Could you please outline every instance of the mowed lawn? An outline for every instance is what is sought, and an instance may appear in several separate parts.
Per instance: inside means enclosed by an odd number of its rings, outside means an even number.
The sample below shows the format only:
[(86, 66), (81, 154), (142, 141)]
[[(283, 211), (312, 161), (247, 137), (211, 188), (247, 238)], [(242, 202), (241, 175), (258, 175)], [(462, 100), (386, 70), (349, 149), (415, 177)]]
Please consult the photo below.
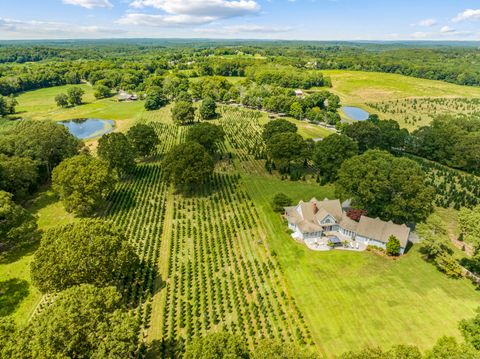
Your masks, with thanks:
[(386, 347), (397, 344), (414, 344), (426, 350), (442, 335), (460, 336), (457, 326), (459, 320), (473, 316), (475, 308), (480, 306), (480, 292), (467, 280), (452, 280), (436, 270), (434, 266), (423, 261), (415, 246), (408, 254), (397, 260), (384, 258), (369, 252), (359, 253), (336, 251), (321, 253), (311, 251), (291, 238), (286, 232), (287, 227), (279, 215), (271, 211), (269, 202), (275, 193), (281, 191), (288, 194), (297, 201), (315, 196), (319, 199), (335, 197), (332, 188), (247, 176), (245, 181), (269, 232), (268, 243), (280, 262), (290, 290), (310, 326), (314, 339), (322, 354), (331, 357), (349, 350), (359, 349), (366, 345), (375, 345)]
[(480, 87), (463, 86), (440, 81), (423, 79), (395, 74), (358, 71), (332, 70), (324, 70), (323, 73), (331, 78), (333, 87), (330, 90), (340, 96), (343, 105), (361, 105), (368, 102), (378, 102), (382, 101), (413, 97), (449, 97), (480, 98)]

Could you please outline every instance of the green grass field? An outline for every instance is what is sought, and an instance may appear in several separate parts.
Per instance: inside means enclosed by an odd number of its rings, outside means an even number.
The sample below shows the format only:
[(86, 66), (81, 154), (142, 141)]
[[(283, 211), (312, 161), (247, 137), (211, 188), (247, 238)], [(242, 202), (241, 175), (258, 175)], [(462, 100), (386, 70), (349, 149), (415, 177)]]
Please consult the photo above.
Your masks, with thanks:
[[(377, 113), (384, 119), (393, 119), (397, 121), (404, 127), (410, 130), (429, 123), (434, 115), (446, 113), (453, 114), (462, 113), (462, 109), (451, 105), (446, 109), (444, 105), (434, 104), (427, 110), (415, 106), (412, 99), (435, 98), (442, 98), (449, 102), (454, 102), (456, 98), (468, 99), (480, 98), (480, 88), (476, 87), (464, 86), (438, 81), (416, 78), (395, 74), (355, 71), (333, 70), (321, 71), (331, 77), (333, 86), (330, 90), (340, 97), (343, 105), (357, 106), (371, 113)], [(368, 105), (390, 103), (397, 100), (401, 100), (407, 103), (398, 113), (383, 112)], [(418, 117), (419, 121), (410, 121), (414, 117)]]
[(314, 196), (319, 199), (326, 197), (334, 198), (332, 188), (251, 177), (246, 177), (248, 189), (268, 229), (270, 249), (274, 251), (281, 264), (291, 292), (310, 325), (315, 340), (322, 354), (331, 357), (348, 350), (359, 349), (365, 345), (376, 345), (387, 347), (397, 344), (414, 344), (423, 349), (431, 347), (436, 340), (443, 335), (460, 336), (457, 327), (458, 320), (474, 316), (474, 309), (480, 305), (480, 294), (469, 281), (448, 279), (433, 266), (422, 260), (415, 246), (408, 254), (397, 260), (381, 257), (369, 252), (357, 253), (334, 251), (327, 253), (319, 253), (308, 250), (305, 246), (294, 241), (286, 232), (287, 227), (279, 215), (271, 211), (269, 201), (278, 190), (287, 193), (296, 201)]

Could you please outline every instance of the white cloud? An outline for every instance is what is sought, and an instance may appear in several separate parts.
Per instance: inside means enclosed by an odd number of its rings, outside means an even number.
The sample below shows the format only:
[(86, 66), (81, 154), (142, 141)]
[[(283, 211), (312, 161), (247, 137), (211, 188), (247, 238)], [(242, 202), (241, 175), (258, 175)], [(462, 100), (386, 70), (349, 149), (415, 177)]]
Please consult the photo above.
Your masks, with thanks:
[(99, 8), (109, 8), (113, 7), (113, 4), (108, 0), (63, 0), (63, 3), (67, 4), (72, 5), (80, 6), (88, 9)]
[(411, 37), (417, 39), (424, 39), (428, 37), (428, 33), (422, 32), (416, 32), (412, 34)]
[(0, 18), (0, 35), (10, 34), (6, 38), (51, 38), (91, 37), (93, 38), (105, 35), (119, 35), (124, 33), (124, 30), (111, 29), (95, 26), (86, 26), (76, 25), (69, 23), (39, 21), (33, 20), (27, 21), (4, 18)]
[(146, 25), (153, 26), (168, 26), (172, 24), (192, 25), (205, 24), (218, 20), (257, 14), (260, 10), (260, 6), (255, 0), (151, 0), (135, 0), (129, 4), (132, 8), (140, 9), (148, 7), (162, 10), (164, 14), (155, 15), (138, 13), (133, 13), (127, 14), (117, 22), (124, 24)]
[(437, 24), (437, 20), (433, 19), (425, 19), (423, 20), (422, 20), (418, 23), (420, 26), (429, 27), (433, 26)]
[(468, 9), (463, 12), (458, 14), (453, 20), (454, 22), (458, 22), (470, 20), (480, 20), (480, 9)]
[(456, 30), (448, 26), (443, 26), (440, 30), (441, 33), (455, 33), (456, 31)]
[(153, 26), (151, 27), (170, 27), (196, 25), (201, 25), (205, 24), (210, 23), (216, 18), (205, 16), (175, 15), (153, 15), (138, 13), (129, 13), (124, 16), (115, 22), (119, 24), (126, 25)]

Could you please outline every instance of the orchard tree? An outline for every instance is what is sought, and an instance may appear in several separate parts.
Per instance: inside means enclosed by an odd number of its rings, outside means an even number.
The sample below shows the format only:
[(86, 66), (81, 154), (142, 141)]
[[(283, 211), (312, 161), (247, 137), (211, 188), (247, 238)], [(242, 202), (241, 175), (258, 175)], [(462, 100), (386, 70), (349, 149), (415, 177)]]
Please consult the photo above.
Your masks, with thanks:
[(267, 142), (270, 138), (277, 134), (282, 133), (296, 133), (298, 129), (296, 125), (284, 119), (279, 119), (268, 122), (264, 127), (262, 137)]
[(313, 158), (320, 171), (321, 175), (325, 178), (326, 181), (334, 181), (337, 177), (337, 173), (344, 161), (358, 154), (358, 146), (356, 142), (347, 136), (339, 134), (333, 134), (316, 143)]
[(369, 150), (363, 154), (344, 161), (339, 171), (336, 186), (339, 196), (343, 198), (352, 198), (354, 205), (366, 209), (371, 216), (378, 216), (385, 220), (392, 220), (396, 222), (415, 222), (425, 220), (433, 209), (434, 189), (425, 183), (425, 173), (415, 161), (402, 157), (398, 158), (386, 152), (378, 150)]
[(184, 125), (193, 123), (195, 119), (195, 110), (191, 101), (177, 101), (172, 109), (172, 118), (175, 124)]
[(33, 283), (44, 293), (55, 291), (60, 291), (79, 284), (92, 284), (97, 286), (116, 285), (120, 279), (127, 277), (138, 265), (139, 259), (124, 234), (111, 223), (99, 220), (83, 219), (76, 222), (54, 227), (44, 232), (39, 249), (35, 252), (34, 259), (31, 265), (31, 272)]
[(187, 346), (183, 358), (186, 359), (202, 359), (220, 358), (228, 359), (226, 358), (235, 359), (249, 359), (249, 351), (246, 342), (240, 336), (236, 336), (229, 333), (215, 333), (209, 334), (201, 338), (194, 338)]
[(53, 187), (60, 197), (67, 211), (82, 216), (90, 214), (104, 202), (108, 195), (114, 188), (118, 177), (112, 172), (107, 163), (103, 161), (86, 154), (82, 154), (65, 160), (58, 166), (54, 170), (52, 174)]
[(137, 154), (144, 157), (150, 155), (154, 150), (159, 143), (160, 143), (159, 138), (152, 126), (145, 124), (136, 124), (128, 130), (127, 135), (128, 140), (135, 150)]
[(72, 106), (81, 105), (82, 103), (82, 98), (85, 93), (85, 91), (79, 87), (72, 87), (67, 90), (68, 103)]
[(110, 97), (112, 95), (111, 93), (111, 89), (108, 87), (104, 85), (97, 85), (95, 86), (94, 97), (97, 99), (101, 99)]
[(221, 143), (223, 143), (225, 137), (225, 133), (222, 127), (208, 123), (204, 122), (195, 124), (189, 128), (186, 140), (196, 142), (200, 144), (210, 153), (214, 153), (218, 148)]
[(386, 251), (387, 255), (392, 256), (398, 256), (400, 253), (400, 242), (397, 237), (396, 237), (393, 235), (391, 235), (388, 239), (386, 246)]
[(64, 290), (57, 295), (54, 301), (43, 309), (29, 321), (29, 325), (21, 328), (10, 326), (8, 342), (4, 344), (2, 353), (9, 358), (129, 358), (137, 348), (138, 335), (140, 328), (135, 316), (125, 310), (123, 306), (121, 297), (114, 287), (98, 288), (91, 285), (81, 285)]
[(292, 199), (285, 194), (283, 193), (279, 193), (275, 194), (272, 200), (272, 207), (275, 212), (280, 212), (284, 211), (284, 207), (286, 207), (291, 206), (293, 202)]
[(67, 95), (63, 93), (61, 93), (55, 96), (55, 101), (58, 107), (60, 107), (65, 108), (69, 106), (69, 99)]
[(214, 164), (212, 159), (205, 148), (197, 142), (187, 142), (176, 146), (167, 154), (163, 162), (163, 167), (167, 177), (178, 189), (185, 190), (192, 190), (195, 186), (200, 184), (209, 178), (213, 172), (214, 168)]
[(3, 250), (10, 249), (29, 241), (35, 240), (38, 237), (36, 220), (33, 215), (21, 206), (13, 202), (12, 194), (4, 191), (0, 191), (0, 254)]
[(100, 158), (107, 162), (111, 168), (117, 170), (120, 175), (122, 176), (132, 172), (135, 167), (135, 151), (134, 149), (128, 140), (125, 134), (118, 132), (112, 132), (114, 133), (105, 134), (99, 139), (97, 152)]
[(216, 108), (216, 104), (215, 100), (210, 97), (207, 97), (203, 99), (199, 110), (201, 118), (205, 120), (213, 119), (217, 117)]

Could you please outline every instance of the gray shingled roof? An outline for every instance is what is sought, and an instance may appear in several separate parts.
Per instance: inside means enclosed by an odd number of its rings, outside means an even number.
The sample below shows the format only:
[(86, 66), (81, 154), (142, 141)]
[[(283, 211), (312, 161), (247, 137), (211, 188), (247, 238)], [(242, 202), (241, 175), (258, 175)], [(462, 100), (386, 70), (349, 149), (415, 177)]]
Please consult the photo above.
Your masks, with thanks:
[(357, 234), (361, 236), (365, 237), (379, 241), (383, 243), (387, 243), (390, 236), (393, 235), (398, 238), (402, 247), (405, 248), (407, 244), (410, 232), (410, 230), (405, 224), (399, 225), (395, 224), (391, 221), (387, 222), (380, 220), (382, 219), (376, 218), (374, 219), (366, 216), (362, 216), (358, 224), (357, 229)]

